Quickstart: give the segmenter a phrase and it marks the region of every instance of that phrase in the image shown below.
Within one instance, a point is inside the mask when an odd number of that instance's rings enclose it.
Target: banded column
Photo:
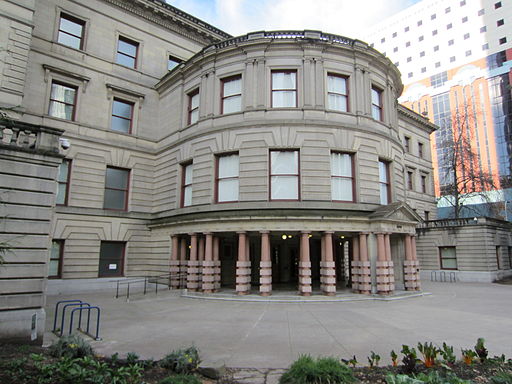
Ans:
[[[360,272],[358,288],[360,293],[367,294],[371,294],[371,284],[372,286],[371,277],[371,264],[369,260],[368,254],[367,233],[360,233],[359,237],[360,263]]]
[[[247,236],[246,232],[237,232],[239,236],[238,245],[238,259],[236,265],[236,290],[237,294],[242,295],[248,294],[250,292],[251,276],[251,264],[247,250]]]
[[[188,263],[187,274],[187,289],[191,291],[196,291],[198,287],[198,267],[197,250],[198,252],[197,245],[197,233],[190,233],[190,255]]]
[[[271,295],[272,289],[272,264],[270,252],[270,240],[268,231],[261,231],[261,246],[260,269],[260,294],[263,296],[267,296]]]
[[[353,236],[352,241],[352,253],[351,272],[352,290],[355,294],[359,292],[360,266],[360,259],[359,244],[359,240],[358,236]]]
[[[177,289],[180,285],[180,281],[179,277],[180,271],[180,259],[179,255],[180,251],[179,242],[179,237],[176,235],[171,235],[171,253],[170,264],[171,284],[171,288]]]
[[[377,233],[377,260],[376,264],[377,284],[377,292],[380,294],[390,294],[393,290],[390,285],[390,267],[389,263],[391,263],[391,275],[392,273],[392,262],[388,260],[388,257],[386,249],[386,234],[382,233]]]
[[[212,233],[205,233],[205,248],[203,265],[202,272],[202,286],[203,292],[208,293],[212,293],[214,290],[214,284],[215,276],[214,278],[215,271],[213,257],[213,238]]]
[[[202,272],[203,264],[205,256],[205,238],[201,235],[198,240],[198,279],[197,277],[198,285],[198,290],[202,290]]]
[[[322,292],[326,295],[332,296],[336,294],[336,275],[334,258],[333,253],[333,240],[332,236],[333,232],[329,231],[323,233],[322,238],[322,250],[320,266],[320,274],[321,288]]]
[[[416,256],[415,247],[415,239],[414,235],[405,234],[405,250],[404,271],[404,275],[405,289],[408,291],[412,291],[419,290],[420,288],[418,269],[419,265]]]
[[[310,232],[301,232],[300,245],[299,275],[299,294],[305,296],[310,296],[312,291],[311,280],[311,266],[310,257],[309,236]]]
[[[180,254],[179,275],[179,282],[180,288],[186,288],[186,275],[188,266],[187,263],[187,243],[185,238],[181,238],[180,243]]]
[[[220,241],[219,237],[215,236],[213,239],[213,250],[214,272],[214,292],[216,292],[220,289],[221,285],[221,263],[219,255],[220,247]]]
[[[389,277],[390,293],[394,292],[395,288],[394,268],[394,264],[392,260],[390,239],[391,233],[386,233],[384,237],[385,241],[386,260],[388,261],[389,272],[388,277]]]

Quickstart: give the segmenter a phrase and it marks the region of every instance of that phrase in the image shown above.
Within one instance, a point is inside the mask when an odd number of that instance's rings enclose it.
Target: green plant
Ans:
[[[404,356],[402,360],[403,365],[402,370],[403,373],[409,374],[416,373],[417,371],[417,354],[415,348],[410,348],[410,347],[406,345],[402,345],[402,349],[401,352]]]
[[[472,364],[475,357],[477,357],[477,355],[473,350],[469,349],[461,349],[462,357],[463,355],[463,360],[465,364],[470,365]]]
[[[137,363],[139,359],[139,355],[133,352],[129,352],[126,357],[126,361],[130,364],[132,364]]]
[[[380,355],[377,354],[373,351],[371,351],[371,353],[369,357],[367,357],[370,367],[370,368],[377,367],[381,358]]]
[[[77,358],[87,356],[91,356],[93,352],[92,348],[89,343],[77,335],[71,335],[62,337],[51,345],[49,349],[50,354],[55,357],[62,357]]]
[[[390,353],[390,356],[392,360],[392,366],[394,367],[398,366],[398,356],[394,350],[393,349]]]
[[[438,371],[431,371],[427,373],[421,373],[414,377],[422,383],[429,384],[471,384],[471,382],[467,380],[463,380],[451,372],[447,372],[446,376],[442,376]]]
[[[196,347],[192,347],[176,350],[167,355],[161,360],[160,365],[164,368],[170,369],[177,373],[191,373],[195,371],[199,365],[200,361],[199,352]]]
[[[454,353],[454,350],[453,346],[448,346],[444,341],[441,349],[439,349],[439,352],[443,359],[444,363],[445,363],[450,366],[454,364],[456,361],[456,357]]]
[[[488,350],[486,349],[484,345],[485,341],[484,338],[479,338],[478,337],[477,342],[474,348],[476,353],[478,356],[481,362],[484,362],[487,358],[488,354]]]
[[[387,384],[424,384],[424,382],[416,379],[407,375],[403,374],[393,375],[395,374],[388,373],[386,376],[385,380]]]
[[[430,343],[424,342],[426,343],[420,344],[419,342],[417,347],[420,353],[422,354],[425,367],[430,368],[434,366],[439,350],[439,349],[430,342]]]
[[[308,355],[304,355],[299,357],[281,377],[279,383],[282,384],[330,384],[353,383],[355,379],[349,367],[332,357],[322,357],[315,359]]]
[[[162,380],[157,384],[201,384],[201,382],[196,376],[183,374],[179,374],[174,376],[170,376]]]
[[[502,368],[500,371],[496,373],[492,378],[491,376],[491,383],[494,384],[512,384],[512,372],[510,371],[506,371]]]

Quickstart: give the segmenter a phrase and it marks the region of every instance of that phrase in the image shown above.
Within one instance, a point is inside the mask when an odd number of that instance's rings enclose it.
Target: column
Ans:
[[[329,231],[325,231],[322,236],[322,255],[320,265],[320,272],[321,288],[324,294],[327,295],[332,296],[336,294],[336,277],[335,264],[333,252],[333,232]]]
[[[188,265],[187,264],[187,243],[185,238],[181,238],[180,243],[180,249],[179,278],[179,282],[180,288],[186,288],[186,277]]]
[[[179,254],[180,250],[179,243],[179,237],[176,235],[171,235],[171,256],[170,261],[171,287],[175,289],[179,288],[180,282],[179,278],[180,270],[180,260]]]
[[[220,289],[221,283],[221,263],[219,254],[220,248],[220,240],[218,236],[213,237],[213,250],[214,272],[214,292],[216,292]]]
[[[359,291],[360,264],[359,243],[359,239],[357,235],[352,237],[352,254],[351,271],[352,291],[357,294]]]
[[[359,283],[358,288],[360,293],[367,294],[371,294],[371,265],[368,256],[367,233],[360,233],[359,238],[360,262],[360,270]]]
[[[203,265],[202,272],[202,286],[203,292],[208,293],[213,293],[214,289],[214,279],[215,271],[213,257],[213,238],[212,233],[205,233],[205,248]]]
[[[198,290],[202,290],[202,274],[203,264],[205,256],[205,238],[202,236],[200,236],[198,242],[198,279],[197,277],[198,285]]]
[[[299,275],[299,294],[305,296],[310,296],[312,291],[311,282],[311,266],[310,257],[309,236],[310,232],[301,232],[300,245]]]
[[[406,234],[404,239],[405,243],[405,249],[404,272],[404,280],[405,290],[410,291],[419,290],[418,275],[418,263],[416,259],[415,252],[415,240],[414,235]]]
[[[271,295],[272,289],[272,264],[270,252],[270,240],[268,231],[261,231],[261,246],[260,269],[260,294],[263,296],[267,296]]]
[[[247,236],[246,232],[237,232],[239,236],[238,243],[238,260],[236,264],[236,290],[237,294],[242,295],[248,294],[250,291],[250,281],[251,264],[248,257],[247,253]]]
[[[388,278],[389,276],[390,293],[393,293],[395,289],[394,268],[394,264],[392,260],[391,249],[390,239],[391,233],[386,233],[385,236],[385,243],[386,259],[388,262],[389,271]]]
[[[190,233],[190,255],[188,263],[187,274],[187,289],[191,291],[196,291],[198,287],[198,262],[197,257],[198,259],[197,250],[197,233]]]
[[[382,294],[389,294],[392,290],[390,286],[390,281],[389,276],[390,272],[389,263],[387,258],[386,245],[386,233],[377,233],[377,261],[376,268],[377,278],[377,293]]]

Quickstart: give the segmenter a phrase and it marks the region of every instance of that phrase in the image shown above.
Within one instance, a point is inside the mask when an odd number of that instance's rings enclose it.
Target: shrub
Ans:
[[[133,352],[129,352],[126,356],[126,359],[127,363],[132,364],[133,364],[137,363],[139,359],[139,355]]]
[[[501,371],[497,372],[495,376],[491,377],[491,383],[494,384],[508,384],[512,383],[512,372],[509,372],[502,369]]]
[[[409,374],[416,373],[417,371],[417,356],[415,348],[410,348],[406,345],[403,345],[402,348],[401,352],[404,356],[402,360],[403,365],[402,370],[403,373]]]
[[[78,358],[93,355],[93,350],[89,343],[77,335],[73,334],[74,335],[64,336],[62,337],[51,345],[49,349],[50,354],[55,357],[61,357]]]
[[[425,367],[430,368],[434,366],[439,349],[431,343],[424,342],[426,343],[420,344],[419,342],[417,347],[423,357],[423,360]]]
[[[387,384],[470,384],[471,382],[460,378],[454,374],[449,371],[445,377],[441,375],[436,371],[432,371],[427,374],[421,373],[415,376],[411,376],[400,374],[398,375],[388,374],[385,379]]]
[[[201,382],[196,376],[183,374],[178,374],[174,376],[170,376],[162,380],[157,384],[201,384]]]
[[[181,373],[185,374],[194,372],[200,364],[199,352],[196,347],[192,347],[176,350],[167,355],[161,360],[160,365],[164,368],[170,369],[177,373]]]
[[[488,350],[485,348],[484,343],[485,342],[484,338],[478,338],[474,349],[479,358],[481,362],[484,362],[487,358],[488,354]]]
[[[453,365],[456,361],[456,357],[454,353],[454,349],[453,346],[449,346],[444,342],[443,341],[442,349],[439,350],[444,362],[448,365]]]
[[[424,382],[416,379],[407,375],[403,374],[393,375],[395,374],[388,373],[385,379],[387,384],[424,384]]]
[[[467,349],[461,349],[462,357],[463,355],[463,360],[465,364],[470,365],[472,364],[474,359],[477,355],[473,350]]]
[[[350,369],[345,365],[339,362],[334,357],[323,357],[315,359],[308,355],[303,355],[291,365],[289,369],[282,375],[279,381],[280,384],[332,384],[353,383],[355,379]]]

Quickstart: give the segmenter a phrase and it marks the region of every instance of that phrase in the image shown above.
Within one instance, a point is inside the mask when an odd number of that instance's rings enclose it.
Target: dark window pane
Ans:
[[[132,68],[135,68],[135,58],[127,56],[121,53],[118,53],[117,56],[116,62],[119,64]]]
[[[76,49],[80,49],[81,41],[81,39],[77,37],[61,32],[59,32],[58,41],[58,42]]]
[[[62,16],[60,26],[60,30],[68,33],[75,36],[81,36],[82,34],[82,30],[83,26],[80,24],[67,19],[63,17]]]
[[[132,113],[132,104],[127,103],[119,101],[120,100],[114,100],[113,107],[113,115],[119,116],[124,118],[131,119]]]
[[[123,53],[126,55],[134,57],[136,56],[137,47],[135,44],[121,40],[119,40],[118,45],[118,52]]]
[[[115,190],[109,189],[105,189],[104,208],[109,209],[124,210],[126,206],[125,196],[126,196],[125,191]]]
[[[109,188],[121,189],[126,190],[128,186],[128,176],[129,172],[127,170],[114,168],[107,168],[106,173],[106,187]]]
[[[115,131],[126,133],[130,133],[130,120],[128,120],[114,116],[112,116],[112,120],[111,129]]]

